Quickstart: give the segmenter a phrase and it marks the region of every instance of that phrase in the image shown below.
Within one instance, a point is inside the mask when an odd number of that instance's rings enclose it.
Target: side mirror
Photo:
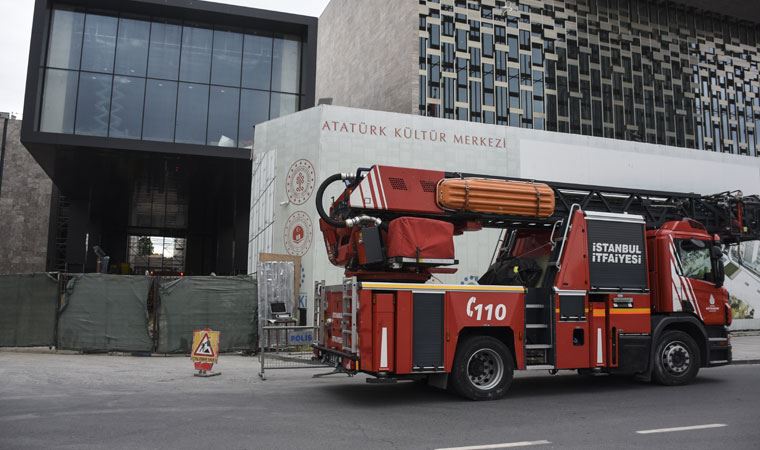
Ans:
[[[724,285],[725,278],[725,274],[724,265],[722,261],[723,253],[720,247],[715,245],[710,248],[710,252],[712,269],[712,282],[719,288]]]

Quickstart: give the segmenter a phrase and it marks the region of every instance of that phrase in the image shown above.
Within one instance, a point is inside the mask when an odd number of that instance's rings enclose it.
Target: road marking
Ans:
[[[511,448],[518,447],[541,445],[551,444],[551,442],[546,440],[540,440],[536,441],[526,441],[507,443],[493,444],[485,445],[467,446],[459,447],[439,448],[435,450],[470,450],[493,449]]]
[[[726,427],[726,424],[710,424],[690,426],[657,429],[645,430],[640,430],[635,433],[642,434],[663,433],[668,432],[687,431],[692,430],[713,428]]]

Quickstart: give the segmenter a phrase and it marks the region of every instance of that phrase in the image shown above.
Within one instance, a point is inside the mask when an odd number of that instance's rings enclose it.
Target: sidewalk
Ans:
[[[731,333],[731,337],[733,364],[760,364],[760,331],[738,331]],[[79,352],[63,350],[59,351],[45,347],[36,347],[34,348],[0,348],[0,354],[5,353],[28,353],[68,355],[79,355]],[[222,355],[225,361],[231,360],[240,361],[255,361],[257,372],[258,370],[258,358],[243,357],[233,354]],[[187,355],[167,355],[171,359],[184,359]],[[111,353],[110,356],[120,356],[131,357],[130,353]],[[96,355],[88,355],[90,359]],[[251,370],[247,365],[247,370]],[[108,356],[100,354],[99,356]]]
[[[756,332],[744,332],[740,333],[732,333],[731,339],[733,358],[733,364],[760,364],[760,333]]]

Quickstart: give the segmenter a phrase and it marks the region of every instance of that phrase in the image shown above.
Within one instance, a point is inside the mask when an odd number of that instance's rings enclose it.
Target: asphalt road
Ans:
[[[698,448],[760,449],[760,365],[745,365],[703,370],[694,384],[682,387],[662,387],[614,377],[584,377],[569,373],[553,376],[543,373],[518,376],[507,399],[491,402],[470,402],[433,388],[407,383],[391,385],[369,385],[360,377],[335,376],[314,380],[309,375],[323,370],[272,371],[267,382],[257,379],[254,359],[235,356],[224,356],[219,367],[223,375],[207,379],[193,378],[188,358],[92,356],[0,352],[0,448],[251,448],[326,449],[349,448],[439,448],[529,442],[540,448]],[[713,428],[640,434],[636,431],[714,424]]]

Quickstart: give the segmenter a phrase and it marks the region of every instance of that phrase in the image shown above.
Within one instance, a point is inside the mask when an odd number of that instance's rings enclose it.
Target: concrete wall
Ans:
[[[52,182],[22,144],[19,135],[22,121],[11,119],[8,123],[2,180],[0,187],[0,260],[0,273],[20,273],[45,271],[48,239],[48,231]],[[4,120],[0,118],[0,136],[1,136]]]
[[[319,19],[318,54],[316,92],[316,98],[332,97],[334,105],[361,107],[375,110],[414,113],[418,108],[418,27],[417,0],[332,0]]]

